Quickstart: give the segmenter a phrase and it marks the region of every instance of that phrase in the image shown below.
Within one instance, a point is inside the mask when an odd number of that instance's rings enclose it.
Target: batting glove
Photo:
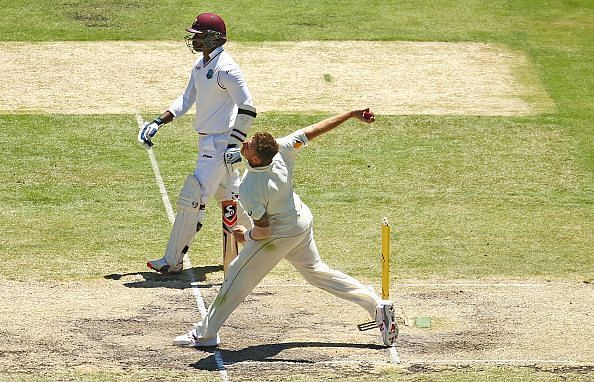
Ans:
[[[148,149],[153,146],[152,139],[157,133],[159,129],[164,123],[160,118],[158,118],[149,123],[146,121],[142,129],[139,131],[137,139],[139,143]]]
[[[224,153],[224,159],[228,174],[231,174],[242,160],[240,152],[240,148],[236,145],[232,144],[227,146]]]

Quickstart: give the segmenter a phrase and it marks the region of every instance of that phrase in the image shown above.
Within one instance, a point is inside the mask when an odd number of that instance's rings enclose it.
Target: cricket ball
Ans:
[[[372,115],[370,112],[366,111],[364,112],[363,113],[363,118],[367,119],[367,120],[371,119]]]

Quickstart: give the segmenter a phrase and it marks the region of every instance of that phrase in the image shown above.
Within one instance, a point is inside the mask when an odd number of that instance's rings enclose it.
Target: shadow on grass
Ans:
[[[297,359],[275,358],[279,353],[285,350],[296,348],[350,348],[380,350],[387,349],[383,345],[370,344],[340,343],[308,342],[289,342],[285,343],[265,344],[251,346],[238,350],[230,350],[218,349],[223,360],[226,365],[249,361],[254,362],[285,362],[305,364],[313,364],[318,361],[306,358],[307,352],[300,352],[303,356]],[[212,347],[198,350],[211,353],[209,356],[188,366],[196,369],[212,371],[218,370],[215,355],[216,348]]]
[[[224,269],[222,265],[208,266],[194,267],[175,274],[162,274],[152,271],[124,273],[120,274],[116,273],[105,275],[103,279],[114,280],[119,280],[131,278],[131,281],[122,283],[124,286],[132,288],[164,288],[185,289],[194,287],[190,284],[191,281],[201,282],[205,281],[208,273],[220,272]],[[195,287],[211,287],[212,283],[208,285],[195,285]]]

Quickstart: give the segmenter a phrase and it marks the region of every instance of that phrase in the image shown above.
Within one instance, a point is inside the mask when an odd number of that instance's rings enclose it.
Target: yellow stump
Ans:
[[[390,270],[390,225],[387,218],[384,216],[382,223],[382,284],[382,299],[386,300],[389,299],[389,292]]]

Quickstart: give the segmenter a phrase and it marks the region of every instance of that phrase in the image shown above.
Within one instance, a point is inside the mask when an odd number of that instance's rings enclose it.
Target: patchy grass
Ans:
[[[316,141],[303,151],[297,167],[296,189],[315,214],[317,240],[324,257],[337,267],[369,280],[378,277],[380,221],[384,215],[391,220],[394,232],[394,258],[397,277],[426,277],[469,278],[491,277],[593,280],[589,249],[594,245],[591,233],[593,215],[588,178],[572,148],[572,139],[565,131],[538,123],[538,118],[418,117],[383,117],[369,127],[350,122]],[[144,260],[162,254],[170,229],[146,153],[135,142],[136,125],[133,116],[94,116],[75,118],[63,116],[6,116],[2,118],[6,146],[0,174],[4,180],[0,192],[5,208],[0,211],[5,225],[1,248],[5,260],[14,265],[0,271],[7,278],[83,279],[101,277],[105,263],[126,271],[142,268]],[[154,149],[173,204],[185,175],[192,170],[195,158],[191,118],[184,118],[159,134]],[[209,206],[206,226],[191,252],[203,265],[220,263],[219,211],[214,202]],[[277,136],[314,122],[326,116],[270,115],[260,116],[254,130],[270,125]]]

